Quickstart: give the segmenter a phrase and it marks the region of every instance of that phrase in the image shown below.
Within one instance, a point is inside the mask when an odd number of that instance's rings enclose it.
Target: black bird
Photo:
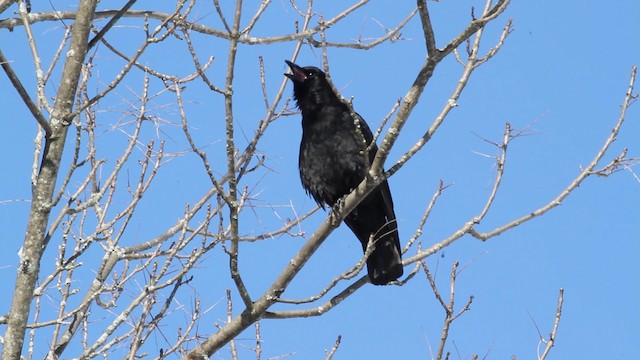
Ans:
[[[295,98],[302,113],[302,124],[303,132],[300,146],[299,169],[303,187],[320,206],[333,206],[343,197],[351,192],[364,179],[377,151],[371,130],[360,115],[354,113],[355,119],[347,105],[341,101],[330,85],[323,72],[315,67],[302,67],[285,60],[293,73],[284,74],[293,81]],[[360,241],[364,252],[371,237],[375,243],[375,248],[367,260],[367,268],[370,281],[376,285],[383,285],[399,278],[403,273],[399,238],[393,204],[389,186],[386,179],[362,201],[344,220]],[[356,123],[360,130],[360,135],[356,129]],[[368,146],[369,154],[364,156]]]

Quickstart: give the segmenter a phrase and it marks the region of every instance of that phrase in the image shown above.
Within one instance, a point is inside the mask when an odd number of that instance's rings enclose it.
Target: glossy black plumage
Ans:
[[[302,185],[318,204],[332,206],[340,199],[351,192],[365,177],[366,172],[376,154],[377,146],[373,144],[366,159],[363,152],[373,140],[372,132],[364,120],[357,113],[355,122],[348,106],[342,103],[329,84],[321,70],[315,67],[301,67],[286,60],[293,73],[285,75],[291,79],[294,85],[294,96],[302,113],[303,134],[300,146],[299,167]],[[384,181],[361,202],[344,220],[360,241],[364,252],[371,236],[375,242],[375,249],[367,261],[368,277],[374,285],[383,285],[399,278],[403,273],[399,238],[391,194],[388,183]],[[356,129],[356,120],[359,125],[361,136]]]

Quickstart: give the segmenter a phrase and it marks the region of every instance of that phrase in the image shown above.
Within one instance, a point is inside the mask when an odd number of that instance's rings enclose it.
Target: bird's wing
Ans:
[[[384,209],[390,229],[393,231],[397,231],[397,225],[396,216],[394,210],[393,200],[391,194],[390,188],[388,183],[385,179],[379,186],[380,192],[382,196],[384,204]]]
[[[387,220],[389,223],[391,230],[397,230],[396,216],[394,211],[394,207],[390,189],[388,182],[385,180],[378,187],[382,195],[384,204],[384,209]],[[371,144],[373,140],[373,135],[371,130],[360,114],[356,113],[358,118],[361,130],[367,144]],[[378,148],[375,143],[371,148],[369,154],[369,158],[371,163],[374,161]]]

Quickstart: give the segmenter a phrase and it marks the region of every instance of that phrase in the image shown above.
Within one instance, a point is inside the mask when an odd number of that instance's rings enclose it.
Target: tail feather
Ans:
[[[387,236],[376,241],[374,250],[367,260],[367,267],[369,277],[373,285],[383,285],[395,280],[396,280],[403,275],[403,269],[401,257],[399,249],[395,245],[396,239],[391,236]]]
[[[391,218],[382,205],[384,200],[380,191],[372,193],[362,202],[345,218],[345,222],[358,238],[365,253],[371,239],[374,248],[367,260],[368,277],[373,285],[383,285],[395,280],[403,275],[403,270],[399,237],[395,217],[391,211]]]

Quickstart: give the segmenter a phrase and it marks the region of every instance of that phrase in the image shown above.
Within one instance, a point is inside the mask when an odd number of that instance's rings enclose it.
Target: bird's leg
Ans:
[[[344,219],[344,216],[341,215],[344,207],[346,195],[337,200],[335,204],[332,205],[330,214],[331,218],[331,222],[332,226],[336,227],[339,225],[340,221]]]

